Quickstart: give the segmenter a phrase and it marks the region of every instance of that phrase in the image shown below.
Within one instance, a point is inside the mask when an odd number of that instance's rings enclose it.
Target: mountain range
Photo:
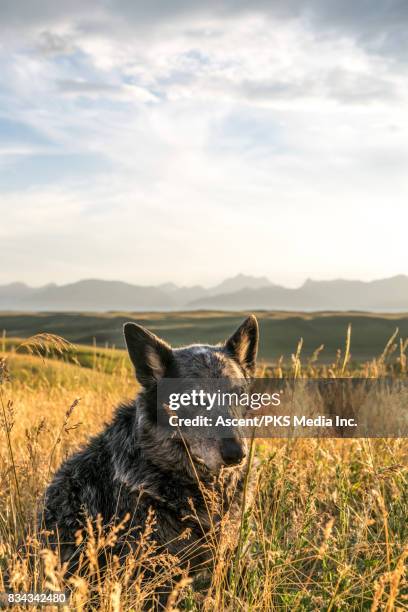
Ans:
[[[0,310],[38,311],[150,311],[215,309],[220,310],[345,310],[408,311],[408,276],[403,275],[367,282],[355,280],[338,280],[320,281],[308,279],[298,288],[288,288],[272,283],[267,277],[256,277],[239,274],[211,288],[205,288],[199,285],[186,287],[181,287],[171,282],[155,286],[136,285],[120,281],[89,279],[63,285],[51,284],[36,288],[17,282],[0,286]]]

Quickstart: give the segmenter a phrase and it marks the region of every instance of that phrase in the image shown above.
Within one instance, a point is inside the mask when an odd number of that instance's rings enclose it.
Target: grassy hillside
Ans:
[[[301,612],[312,610],[406,610],[408,589],[405,569],[408,556],[407,510],[408,506],[408,445],[406,440],[262,439],[256,447],[258,480],[253,506],[244,514],[240,531],[241,546],[233,556],[222,545],[216,546],[208,539],[213,551],[215,568],[206,594],[192,591],[186,573],[175,589],[173,603],[165,609],[173,612],[181,608],[192,612],[290,610]],[[37,356],[14,353],[2,354],[0,345],[0,592],[8,574],[15,591],[65,588],[57,557],[43,548],[37,537],[33,537],[33,519],[44,489],[62,460],[110,420],[115,404],[137,391],[131,369],[117,364],[108,372],[104,371],[109,354],[124,356],[124,352],[83,347],[77,354],[87,367]],[[122,568],[112,558],[106,579],[95,581],[95,575],[99,576],[97,551],[108,551],[114,536],[105,539],[90,527],[84,572],[71,577],[72,609],[102,611],[141,610],[152,590],[178,572],[178,559],[156,550],[145,532],[142,556],[129,555],[129,564]],[[368,377],[373,371],[382,376],[386,371],[383,361],[366,368]],[[401,376],[406,376],[406,359],[397,361],[396,365]],[[141,582],[146,568],[155,567],[154,577]],[[345,362],[345,375],[357,375],[351,363]],[[311,377],[315,373],[305,365],[301,372]],[[18,545],[26,538],[27,548]],[[44,561],[48,580],[43,575]],[[15,606],[17,612],[26,608]]]
[[[122,328],[124,322],[131,320],[139,322],[161,336],[175,346],[196,342],[217,342],[229,336],[247,314],[243,312],[202,312],[155,313],[107,313],[103,314],[75,313],[0,313],[0,332],[5,329],[7,337],[25,338],[40,332],[57,334],[74,343],[89,345],[124,347]],[[388,339],[398,326],[401,338],[408,338],[408,314],[336,313],[305,313],[257,312],[261,331],[260,358],[266,361],[273,361],[281,356],[288,357],[295,351],[300,338],[303,338],[303,356],[309,356],[323,343],[324,347],[319,359],[328,362],[334,358],[338,348],[343,347],[348,324],[352,324],[352,335],[351,350],[353,359],[359,361],[366,360],[381,352]]]

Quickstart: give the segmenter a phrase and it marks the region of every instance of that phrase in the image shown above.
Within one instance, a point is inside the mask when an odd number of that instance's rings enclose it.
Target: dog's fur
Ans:
[[[228,440],[213,440],[192,435],[187,437],[171,436],[160,427],[157,421],[156,390],[160,378],[216,378],[249,380],[254,373],[258,341],[258,326],[255,317],[249,316],[227,342],[217,346],[197,345],[174,349],[144,328],[134,323],[126,323],[124,330],[128,351],[142,389],[135,401],[119,406],[111,423],[82,449],[63,463],[46,491],[39,526],[47,531],[49,544],[59,548],[62,561],[68,563],[68,573],[75,572],[81,550],[75,544],[75,533],[84,528],[86,516],[94,520],[99,515],[104,526],[118,524],[128,514],[130,519],[126,526],[126,542],[119,540],[115,550],[123,555],[138,539],[150,510],[154,511],[155,523],[152,537],[157,544],[179,558],[181,567],[188,565],[191,573],[211,564],[211,551],[205,537],[228,514],[228,522],[236,531],[240,517],[246,465],[246,443],[235,430]],[[217,512],[212,516],[203,487],[221,495],[222,501]],[[179,537],[188,527],[190,532],[188,540]]]

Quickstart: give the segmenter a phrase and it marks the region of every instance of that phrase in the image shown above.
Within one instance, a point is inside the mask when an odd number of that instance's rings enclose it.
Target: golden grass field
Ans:
[[[214,548],[215,568],[208,590],[194,591],[186,574],[176,584],[165,609],[254,611],[285,610],[408,610],[408,586],[406,572],[408,552],[408,441],[404,439],[388,440],[333,440],[293,439],[289,440],[264,440],[256,446],[259,477],[254,505],[242,517],[238,551],[231,558],[222,547]],[[91,357],[81,365],[81,355],[76,362],[71,348],[67,359],[58,351],[47,352],[37,347],[49,345],[49,338],[40,337],[31,342],[31,354],[17,349],[18,341],[1,346],[0,385],[0,586],[7,573],[14,591],[62,590],[64,586],[58,558],[50,551],[42,550],[33,529],[37,506],[44,488],[61,461],[107,421],[118,401],[134,396],[137,387],[124,352],[87,350]],[[153,517],[140,544],[139,555],[120,568],[114,557],[104,578],[97,568],[97,552],[102,547],[108,548],[118,535],[92,532],[87,549],[87,573],[70,579],[72,594],[70,609],[140,610],[156,585],[168,575],[177,573],[177,559],[156,550],[149,540],[149,529],[155,529]],[[274,376],[382,376],[386,374],[402,377],[407,376],[406,343],[395,335],[379,356],[357,367],[350,365],[350,339],[332,363],[317,367],[314,357],[303,363],[300,344],[290,359],[269,366]],[[148,567],[156,569],[155,584],[143,582],[143,572]]]

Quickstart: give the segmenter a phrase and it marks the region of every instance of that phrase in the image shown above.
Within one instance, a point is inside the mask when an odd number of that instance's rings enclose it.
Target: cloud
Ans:
[[[103,4],[90,0],[65,4],[36,0],[22,19],[27,3],[6,0],[2,9],[2,28],[11,50],[24,32],[27,54],[32,46],[48,64],[49,78],[55,72],[55,83],[60,92],[72,94],[124,93],[123,85],[132,86],[134,95],[144,101],[153,101],[156,97],[169,98],[221,95],[227,99],[243,97],[251,103],[308,97],[331,98],[342,103],[359,103],[399,95],[400,91],[392,79],[400,79],[405,69],[389,62],[404,58],[404,45],[396,45],[392,56],[393,41],[399,39],[407,12],[406,3],[395,0],[386,3],[327,0],[290,0],[284,2],[256,0],[252,3],[228,0],[205,3],[178,1],[170,3],[163,0],[146,3],[123,0]]]
[[[68,55],[75,52],[75,47],[69,37],[57,34],[50,31],[44,31],[39,34],[36,46],[38,52],[46,56],[51,56]]]
[[[407,6],[401,2],[273,1],[130,1],[100,2],[85,0],[71,2],[4,0],[2,7],[0,63],[0,116],[2,191],[2,245],[10,253],[20,253],[0,277],[47,280],[74,280],[81,276],[119,277],[149,284],[160,281],[211,282],[238,271],[270,275],[275,281],[298,283],[308,276],[374,276],[401,271],[407,178],[408,138],[405,42],[397,49],[391,38],[400,36]],[[361,262],[362,243],[367,257]]]
[[[397,57],[406,57],[408,43],[404,35],[408,12],[406,0],[391,0],[384,2],[377,0],[342,0],[285,0],[254,0],[250,3],[243,0],[213,0],[203,3],[198,0],[152,0],[146,3],[139,0],[114,0],[108,3],[102,3],[95,0],[73,0],[69,3],[61,3],[50,0],[34,0],[28,4],[23,0],[3,0],[1,27],[3,31],[11,28],[25,30],[38,28],[59,31],[68,22],[79,32],[91,33],[97,31],[119,36],[132,33],[143,37],[167,24],[183,27],[187,24],[195,36],[199,30],[213,32],[217,29],[211,26],[203,28],[200,22],[226,22],[240,16],[261,15],[263,19],[270,19],[282,22],[301,21],[311,29],[329,36],[344,36],[352,38],[371,52]],[[65,42],[61,35],[49,31],[44,35],[42,43],[45,50],[52,53],[60,51]]]
[[[377,0],[342,0],[287,0],[283,3],[279,0],[255,0],[250,3],[243,0],[213,0],[203,3],[198,0],[152,0],[146,3],[139,0],[117,0],[107,3],[101,3],[96,0],[73,0],[69,3],[60,3],[49,0],[36,0],[28,4],[23,0],[2,0],[2,27],[43,27],[48,24],[58,28],[65,21],[69,21],[84,31],[106,30],[131,29],[139,34],[148,28],[159,27],[167,23],[178,23],[211,20],[227,20],[242,15],[246,16],[255,14],[281,21],[302,20],[312,28],[329,35],[340,34],[354,38],[372,52],[398,55],[406,53],[407,48],[406,37],[403,36],[408,15],[408,7],[405,0],[391,0],[384,2]],[[52,49],[55,45],[56,39],[49,44]]]
[[[59,90],[65,93],[81,93],[79,94],[88,93],[107,93],[111,94],[116,92],[120,89],[117,86],[104,83],[91,82],[83,80],[77,79],[61,79],[56,82]]]

